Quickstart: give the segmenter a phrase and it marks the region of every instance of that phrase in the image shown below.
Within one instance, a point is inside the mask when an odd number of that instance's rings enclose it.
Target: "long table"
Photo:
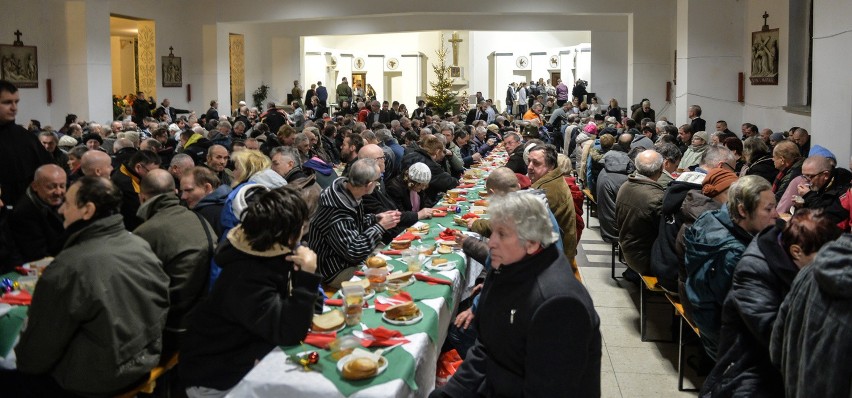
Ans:
[[[439,297],[429,298],[415,301],[434,310],[437,315],[436,330],[405,335],[409,342],[396,349],[404,349],[415,360],[401,366],[413,366],[415,389],[402,379],[395,379],[376,385],[365,386],[352,392],[348,397],[425,397],[434,389],[438,356],[460,301],[469,294],[477,276],[483,269],[482,265],[465,257],[462,252],[440,256],[459,261],[457,269],[441,272],[429,272],[433,276],[443,277],[452,281],[452,287]],[[259,362],[230,393],[229,397],[291,396],[306,397],[346,397],[334,383],[347,383],[335,372],[304,371],[301,366],[287,360],[287,352],[306,350],[318,351],[321,357],[329,355],[328,351],[305,345],[301,347],[279,347],[274,349]],[[467,201],[457,203],[463,208],[460,213],[448,212],[447,216],[422,221],[430,225],[430,232],[421,238],[423,243],[433,243],[443,227],[467,231],[465,227],[454,225],[452,216],[466,213],[472,202],[484,188],[484,177],[476,185],[468,190]],[[372,317],[372,321],[361,321],[371,328],[382,326],[391,330],[395,327]],[[351,334],[353,330],[361,330],[358,325],[341,330],[338,335]],[[485,163],[489,167],[499,166],[504,157]],[[390,260],[391,264],[401,267],[401,262]],[[365,309],[365,317],[372,309]]]

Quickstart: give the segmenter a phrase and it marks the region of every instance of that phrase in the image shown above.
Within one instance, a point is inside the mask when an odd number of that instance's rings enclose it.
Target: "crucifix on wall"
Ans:
[[[459,38],[458,32],[453,32],[452,38],[447,41],[452,44],[453,54],[453,66],[458,66],[459,48],[459,43],[463,42],[463,40]]]

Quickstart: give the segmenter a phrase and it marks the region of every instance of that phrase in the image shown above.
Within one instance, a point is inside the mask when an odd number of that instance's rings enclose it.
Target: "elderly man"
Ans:
[[[695,132],[702,131],[706,131],[706,121],[701,118],[702,110],[699,105],[690,105],[687,111],[690,122],[691,131]]]
[[[635,110],[631,117],[637,124],[641,124],[642,120],[646,118],[650,119],[652,121],[656,121],[655,115],[655,111],[651,107],[650,101],[646,99],[641,102],[641,106]]]
[[[110,178],[114,169],[112,163],[112,157],[101,151],[87,151],[81,158],[81,164],[80,168],[84,176],[92,176]]]
[[[658,235],[659,223],[663,196],[665,192],[664,188],[656,182],[662,174],[663,158],[659,153],[653,150],[645,150],[635,157],[636,173],[628,177],[628,181],[619,189],[616,200],[616,221],[619,231],[619,244],[630,269],[641,275],[650,275],[650,259],[652,246]],[[628,271],[624,277],[629,277]]]
[[[807,130],[803,128],[796,128],[790,135],[790,140],[797,145],[800,151],[801,156],[805,157],[809,156],[811,144],[810,140],[810,136]]]
[[[217,236],[210,225],[199,215],[180,205],[179,199],[175,194],[175,186],[173,176],[165,170],[152,170],[141,181],[140,199],[141,203],[137,216],[145,221],[132,232],[149,243],[153,252],[162,263],[163,268],[169,278],[169,309],[163,334],[163,354],[168,356],[176,352],[186,327],[185,317],[204,296],[211,260],[216,247]]]
[[[297,179],[307,177],[303,170],[299,161],[300,155],[297,149],[292,147],[276,147],[271,152],[271,166],[272,170],[279,174],[289,183]]]
[[[521,138],[519,134],[513,132],[506,135],[503,140],[506,151],[510,155],[505,166],[509,168],[516,173],[521,174],[527,174],[527,165],[524,159],[524,148],[521,144]]]
[[[229,152],[227,148],[221,145],[211,145],[207,153],[206,162],[204,165],[214,172],[223,184],[230,185],[233,177],[232,172],[228,169],[226,167],[230,158]]]
[[[188,208],[201,215],[209,224],[213,226],[217,236],[221,236],[223,231],[221,220],[222,209],[228,196],[232,190],[229,185],[222,184],[218,178],[210,169],[203,167],[193,167],[185,172],[180,181],[180,197],[186,204]]]
[[[169,166],[168,171],[172,176],[177,185],[179,185],[180,180],[187,170],[188,170],[195,166],[194,162],[190,156],[186,154],[176,154],[172,159]]]
[[[160,164],[160,159],[154,152],[143,150],[134,154],[126,164],[122,164],[119,170],[115,172],[111,179],[122,193],[121,213],[124,218],[124,224],[128,231],[132,231],[141,224],[140,220],[136,217],[140,205],[139,196],[141,179],[145,177],[150,171],[158,169]]]
[[[852,176],[848,170],[836,168],[830,159],[822,156],[810,156],[803,162],[801,178],[805,181],[797,186],[798,195],[804,199],[803,208],[822,209],[824,213],[835,225],[849,219],[850,212],[841,205],[841,197],[847,194]]]
[[[69,171],[68,166],[68,156],[63,150],[58,147],[58,138],[55,133],[48,131],[42,131],[38,136],[41,143],[53,159],[55,164],[62,168],[67,172]]]
[[[138,384],[160,361],[161,337],[169,306],[168,291],[168,277],[146,241],[124,230],[119,209],[122,198],[122,192],[107,178],[83,177],[70,187],[60,210],[68,236],[61,251],[40,278],[29,309],[27,323],[16,349],[18,371],[24,375],[17,378],[24,391],[16,391],[14,385],[6,385],[4,393],[13,396],[113,396]]]
[[[308,239],[309,246],[317,251],[318,267],[325,283],[335,288],[339,288],[341,283],[352,278],[358,264],[365,260],[381,242],[382,235],[399,224],[401,216],[399,211],[394,210],[376,214],[367,214],[363,208],[362,199],[372,193],[381,180],[380,168],[375,159],[359,159],[352,166],[348,176],[336,179],[329,188],[325,189],[320,196],[319,207],[311,223]]]
[[[657,182],[664,188],[668,186],[675,178],[672,173],[676,172],[682,156],[682,154],[676,145],[671,143],[660,143],[655,145],[655,150],[663,156],[663,170],[661,175]]]
[[[564,179],[561,171],[558,166],[558,160],[556,148],[551,145],[537,145],[531,148],[528,155],[529,161],[528,175],[532,183],[531,188],[544,190],[551,211],[557,219],[563,244],[563,250],[567,259],[575,266],[573,262],[576,253],[577,245],[575,208],[569,187]]]
[[[64,230],[62,217],[58,214],[58,209],[63,203],[66,190],[66,172],[57,165],[50,164],[39,167],[36,171],[35,178],[24,195],[14,207],[9,217],[8,224],[10,235],[14,241],[23,262],[27,262],[40,259],[49,256],[55,256],[63,243],[61,237]]]

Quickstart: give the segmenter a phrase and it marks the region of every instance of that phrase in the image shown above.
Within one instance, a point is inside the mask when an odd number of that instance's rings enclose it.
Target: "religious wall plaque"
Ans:
[[[0,45],[0,79],[7,80],[14,84],[19,88],[38,88],[38,71],[37,46],[25,46],[21,40],[22,33],[17,29],[14,33],[16,39],[12,45]]]
[[[396,70],[399,66],[399,62],[397,58],[391,58],[387,60],[386,65],[388,70]]]
[[[362,70],[365,68],[366,64],[363,58],[361,57],[357,57],[353,59],[353,66],[355,70]]]
[[[752,85],[777,85],[779,74],[778,70],[779,58],[779,28],[770,29],[766,21],[769,15],[765,12],[763,15],[764,20],[764,24],[760,32],[752,32],[751,57],[751,70],[750,81]]]
[[[520,56],[516,58],[516,65],[517,69],[529,69],[530,65],[529,64],[529,59],[525,56]]]
[[[560,64],[560,59],[558,55],[551,55],[549,58],[549,65],[550,69],[558,69]]]
[[[175,57],[173,53],[173,47],[170,47],[170,55],[162,57],[162,87],[182,87],[182,62],[181,57]]]

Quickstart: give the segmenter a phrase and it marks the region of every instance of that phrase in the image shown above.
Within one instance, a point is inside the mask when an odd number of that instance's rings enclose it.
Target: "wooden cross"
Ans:
[[[173,48],[171,45],[169,48],[170,52],[169,57],[173,57],[174,56],[173,53]]]
[[[768,31],[769,29],[769,27],[767,21],[769,14],[765,11],[763,15],[762,16],[764,20],[764,24],[762,28],[762,31]]]
[[[14,34],[16,37],[16,39],[13,44],[15,46],[22,46],[23,44],[23,43],[20,39],[22,35],[22,34],[19,29],[14,32]]]
[[[452,44],[453,54],[453,66],[458,66],[459,47],[459,43],[463,42],[463,40],[459,38],[459,37],[457,32],[453,32],[452,38],[447,41]]]

